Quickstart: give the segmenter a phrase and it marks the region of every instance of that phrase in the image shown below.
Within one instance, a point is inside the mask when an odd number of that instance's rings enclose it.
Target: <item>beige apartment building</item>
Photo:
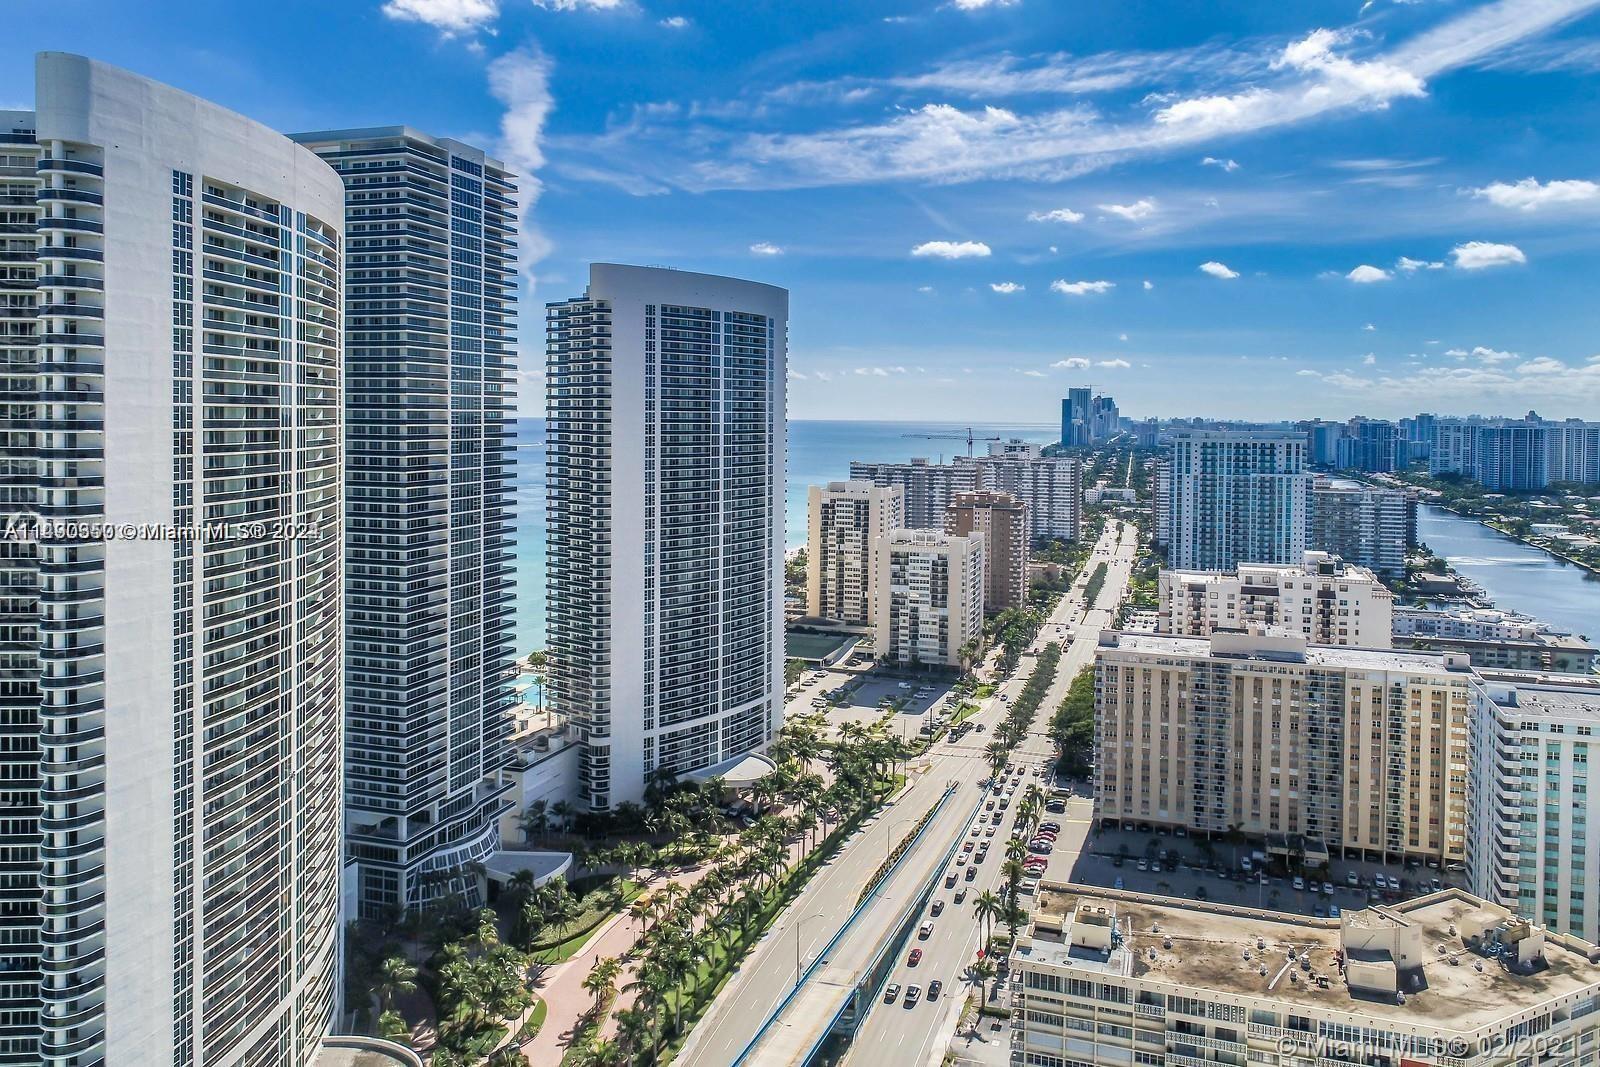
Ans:
[[[891,531],[904,526],[904,489],[898,486],[878,486],[866,481],[833,481],[824,486],[808,487],[807,615],[855,626],[872,626],[874,618],[873,584],[877,569],[875,561],[878,541]]]
[[[1029,518],[1027,505],[1010,494],[990,491],[956,493],[945,513],[945,533],[960,536],[976,533],[984,538],[985,560],[983,583],[983,608],[986,613],[994,614],[1009,608],[1023,608],[1027,605],[1028,577]]]
[[[1315,646],[1296,634],[1218,631],[1207,638],[1113,632],[1102,633],[1096,664],[1099,817],[1108,824],[1170,826],[1213,835],[1236,831],[1257,838],[1299,834],[1334,851],[1385,861],[1412,857],[1456,864],[1465,856],[1468,738],[1474,676],[1466,655]]]
[[[1600,1041],[1600,954],[1591,943],[1555,933],[1458,889],[1326,919],[1046,883],[1008,961],[1012,976],[1013,1062],[1033,1067],[1080,1067],[1103,1064],[1167,1067],[1496,1067],[1509,1064],[1566,1067],[1594,1064]]]
[[[1392,647],[1393,596],[1373,572],[1323,552],[1309,551],[1295,564],[1241,564],[1233,571],[1162,570],[1159,579],[1159,632],[1200,638],[1216,631],[1268,625],[1303,635],[1310,644],[1386,649]]]
[[[982,634],[984,540],[981,534],[954,535],[922,530],[896,530],[879,540],[875,638],[875,649],[878,659],[906,665],[960,666],[962,647]]]

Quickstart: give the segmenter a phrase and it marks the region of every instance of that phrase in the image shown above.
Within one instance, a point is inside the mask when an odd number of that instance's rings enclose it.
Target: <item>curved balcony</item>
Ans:
[[[43,157],[36,162],[36,171],[40,173],[54,172],[103,176],[103,167],[95,163],[79,160],[58,159],[49,157]]]

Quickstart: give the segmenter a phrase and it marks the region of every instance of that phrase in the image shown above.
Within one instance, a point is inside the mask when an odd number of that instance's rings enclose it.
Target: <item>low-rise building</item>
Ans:
[[[1177,1067],[1341,1067],[1348,1065],[1483,1067],[1517,1061],[1559,1067],[1594,1063],[1600,1028],[1600,953],[1587,941],[1552,933],[1494,904],[1454,888],[1410,901],[1325,919],[1048,883],[1041,886],[1029,921],[1010,956],[1015,1062],[1034,1067],[1117,1064]]]
[[[1394,611],[1393,630],[1395,647],[1466,652],[1476,667],[1494,670],[1541,671],[1586,674],[1594,671],[1600,651],[1584,639],[1557,631],[1531,617],[1491,608],[1462,608],[1445,611],[1403,607]]]
[[[976,533],[984,538],[983,608],[989,614],[1026,607],[1028,594],[1028,507],[1010,494],[982,491],[956,494],[946,512],[945,533],[960,536]]]
[[[1230,572],[1163,570],[1159,577],[1160,632],[1201,638],[1219,630],[1237,630],[1253,626],[1276,627],[1300,634],[1311,644],[1390,648],[1393,596],[1372,571],[1323,552],[1306,552],[1299,564],[1242,564]]]
[[[879,659],[905,665],[960,666],[963,648],[982,635],[984,536],[976,533],[961,536],[918,530],[897,530],[881,538],[878,553],[878,594],[876,604],[875,649]]]
[[[1254,838],[1299,834],[1336,852],[1379,860],[1417,859],[1447,864],[1464,860],[1467,815],[1467,733],[1474,676],[1467,656],[1310,645],[1297,633],[1216,630],[1209,638],[1103,632],[1096,658],[1097,801],[1099,817],[1107,824],[1164,826],[1213,835],[1238,832]]]

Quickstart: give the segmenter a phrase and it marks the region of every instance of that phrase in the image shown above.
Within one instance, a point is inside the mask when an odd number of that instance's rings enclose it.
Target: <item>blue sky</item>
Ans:
[[[541,301],[579,293],[589,260],[655,263],[756,278],[791,288],[791,416],[1050,422],[1068,385],[1090,384],[1117,397],[1125,414],[1286,417],[1525,411],[1600,419],[1600,0],[1255,2],[1003,0],[351,0],[210,5],[199,20],[192,4],[78,2],[36,5],[13,28],[11,56],[45,48],[81,52],[185,88],[287,131],[398,122],[484,144],[527,175],[524,411],[540,408]],[[31,104],[31,69],[19,60],[0,68],[0,108]]]

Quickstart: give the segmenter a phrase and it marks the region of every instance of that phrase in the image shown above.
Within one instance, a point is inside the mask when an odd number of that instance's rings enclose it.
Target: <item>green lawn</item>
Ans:
[[[621,908],[614,906],[614,895],[609,889],[599,888],[584,896],[584,911],[573,922],[565,925],[554,935],[546,938],[534,949],[532,954],[536,962],[547,965],[559,963],[575,955],[597,927],[624,909],[641,894],[643,886],[631,880],[624,880]]]

